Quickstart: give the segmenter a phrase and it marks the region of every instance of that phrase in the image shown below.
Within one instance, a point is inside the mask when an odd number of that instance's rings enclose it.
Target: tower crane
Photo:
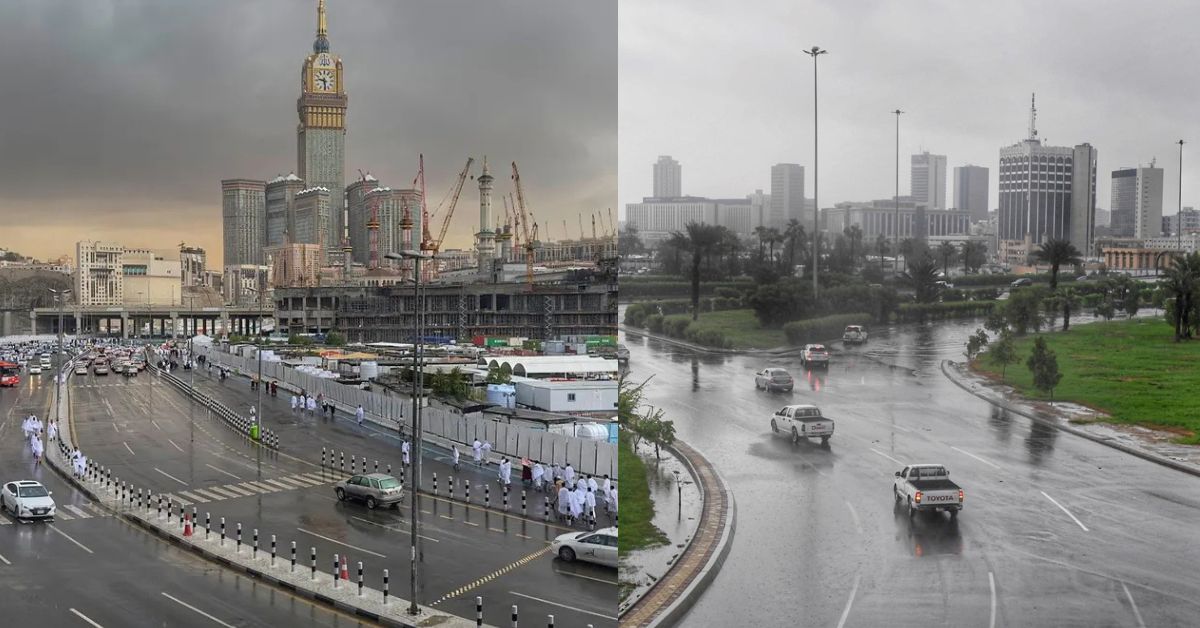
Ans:
[[[577,215],[579,221],[579,225],[580,241],[583,241],[585,238],[582,220],[582,214]]]
[[[592,238],[593,240],[597,240],[596,221],[596,216],[594,211],[591,216]]]
[[[421,251],[429,251],[432,256],[436,257],[446,236],[453,213],[474,160],[469,156],[463,169],[459,174],[456,182],[446,196],[432,214],[434,218],[445,206],[447,211],[440,228],[439,234],[436,240],[425,241],[421,242]],[[427,227],[424,234],[428,237]],[[447,206],[446,198],[450,198]]]
[[[612,209],[610,206],[608,209],[610,238],[616,239],[617,235],[617,226],[613,216]]]
[[[517,196],[517,215],[521,219],[522,233],[524,237],[524,245],[526,261],[526,279],[530,289],[533,290],[533,274],[534,252],[533,240],[531,237],[525,201],[519,173],[515,160],[512,164],[512,176]]]
[[[564,218],[563,220],[563,227],[564,241],[570,240],[569,239],[569,234],[566,220]]]

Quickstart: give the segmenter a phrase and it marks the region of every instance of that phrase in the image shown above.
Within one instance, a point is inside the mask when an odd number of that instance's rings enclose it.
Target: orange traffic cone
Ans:
[[[343,556],[341,560],[340,578],[343,580],[348,580],[349,578],[348,567],[346,558]]]
[[[193,531],[192,522],[190,518],[190,512],[185,515],[184,529],[183,536],[188,537],[193,535]]]

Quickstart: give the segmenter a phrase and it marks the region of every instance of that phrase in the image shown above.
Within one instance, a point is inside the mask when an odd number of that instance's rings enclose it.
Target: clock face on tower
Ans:
[[[314,86],[320,91],[333,91],[336,87],[334,74],[331,70],[323,69],[316,72],[314,76]]]

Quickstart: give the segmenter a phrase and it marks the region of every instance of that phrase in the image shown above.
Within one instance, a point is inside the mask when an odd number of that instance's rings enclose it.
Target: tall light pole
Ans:
[[[898,262],[900,245],[899,230],[900,219],[899,206],[899,178],[900,164],[899,159],[900,117],[904,112],[898,109],[891,112],[896,115],[895,174],[895,202],[894,227],[895,239],[893,255],[894,255],[894,274],[899,275],[899,266]]]
[[[1181,237],[1183,225],[1182,206],[1182,157],[1184,140],[1178,140],[1179,148],[1179,172],[1178,195],[1178,205],[1176,225],[1177,237],[1177,245],[1182,255],[1182,242]]]
[[[58,301],[58,335],[57,339],[58,345],[58,371],[56,375],[56,420],[61,421],[61,404],[63,376],[63,310],[65,298],[72,291],[69,289],[63,289],[59,290],[48,288]]]
[[[415,452],[413,459],[413,485],[410,490],[411,524],[411,600],[408,613],[416,616],[419,612],[417,599],[418,557],[418,545],[420,525],[419,493],[421,484],[422,435],[420,394],[423,388],[423,337],[424,305],[420,300],[421,276],[420,268],[422,260],[432,259],[431,255],[420,251],[404,250],[398,253],[388,253],[384,256],[389,259],[411,259],[414,263],[414,309],[415,327],[413,389],[413,448]]]
[[[814,164],[813,168],[814,174],[814,221],[812,262],[813,266],[813,296],[816,300],[818,292],[819,236],[819,207],[818,192],[819,188],[818,175],[819,171],[818,160],[818,145],[817,124],[818,120],[817,77],[817,57],[822,54],[827,54],[826,50],[821,49],[817,46],[813,46],[810,50],[805,50],[804,53],[812,57],[814,69]]]

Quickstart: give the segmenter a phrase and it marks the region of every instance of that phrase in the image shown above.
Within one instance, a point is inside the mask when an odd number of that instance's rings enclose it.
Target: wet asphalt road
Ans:
[[[273,399],[264,394],[263,422],[279,434],[284,450],[281,454],[265,453],[189,404],[183,394],[146,371],[136,378],[84,376],[71,379],[76,436],[93,458],[112,468],[114,474],[136,485],[190,499],[193,488],[209,492],[239,486],[252,495],[194,502],[201,521],[210,511],[215,531],[220,517],[225,517],[230,535],[240,521],[245,542],[258,527],[261,547],[267,549],[271,533],[276,535],[281,556],[297,541],[299,564],[309,566],[310,547],[317,547],[319,571],[327,572],[334,553],[348,555],[351,566],[362,560],[366,585],[381,588],[382,569],[389,568],[391,591],[407,599],[410,589],[409,499],[405,499],[400,510],[369,510],[360,504],[337,502],[331,484],[341,476],[320,468],[321,448],[345,453],[346,461],[365,458],[400,476],[401,458],[398,439],[373,426],[357,427],[350,416],[331,421],[292,413],[284,396]],[[444,495],[449,474],[456,475],[456,492],[461,500],[464,479],[471,479],[473,507],[425,496],[421,501],[423,562],[417,595],[421,602],[473,619],[475,595],[485,597],[485,622],[507,626],[512,604],[520,606],[522,616],[543,621],[551,613],[559,626],[615,626],[616,580],[614,570],[583,563],[565,563],[547,554],[548,540],[569,530],[542,522],[541,494],[529,493],[529,517],[520,517],[519,477],[510,496],[511,515],[481,510],[483,483],[491,483],[491,505],[500,506],[501,498],[494,471],[473,469],[466,452],[460,473],[454,474],[447,453],[427,446],[425,487],[430,488],[435,471]],[[230,377],[223,383],[199,369],[195,376],[196,386],[235,408],[244,409],[258,400],[244,379]],[[265,493],[245,489],[245,482],[273,481],[295,486]]]
[[[20,423],[29,412],[46,417],[53,377],[45,374],[14,389],[0,389],[0,480],[36,479],[51,490],[60,514],[54,522],[18,522],[5,512],[0,519],[0,625],[107,627],[178,626],[211,628],[215,626],[315,626],[348,627],[364,625],[347,615],[318,606],[210,563],[174,547],[96,507],[47,466],[36,466],[21,436]]]
[[[1200,615],[1200,479],[992,409],[945,378],[937,367],[942,358],[960,359],[966,337],[980,322],[968,321],[873,331],[869,345],[846,350],[837,342],[828,372],[806,372],[793,357],[702,356],[630,333],[622,335],[631,352],[631,376],[637,382],[652,375],[646,401],[665,409],[680,438],[704,453],[720,470],[738,502],[738,525],[729,557],[714,582],[683,622],[685,626],[1059,626],[1195,626]],[[966,493],[965,509],[955,522],[945,514],[919,515],[913,521],[892,506],[892,474],[908,463],[943,463]],[[829,449],[805,443],[796,446],[770,433],[770,414],[788,403],[814,403],[837,422]],[[765,366],[787,367],[798,380],[794,394],[755,391],[754,372]]]

